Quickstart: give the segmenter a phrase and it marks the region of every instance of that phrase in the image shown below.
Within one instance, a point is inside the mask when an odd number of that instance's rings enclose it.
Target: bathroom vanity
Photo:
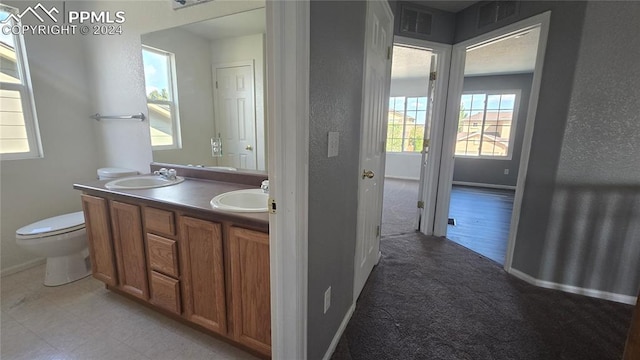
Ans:
[[[265,357],[271,356],[271,342],[268,214],[230,212],[215,210],[210,204],[210,200],[217,195],[231,191],[259,187],[265,175],[207,171],[185,167],[176,169],[187,180],[175,185],[150,189],[128,190],[124,189],[110,190],[105,187],[105,180],[74,184],[74,188],[82,191],[82,201],[94,277],[105,283],[108,289],[139,301],[167,315],[187,323],[203,331],[218,335],[230,342]]]

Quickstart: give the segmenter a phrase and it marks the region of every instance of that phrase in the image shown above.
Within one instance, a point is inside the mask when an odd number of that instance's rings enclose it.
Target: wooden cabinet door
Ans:
[[[118,287],[123,291],[142,299],[149,300],[148,280],[144,241],[142,227],[140,208],[138,206],[115,201],[111,201],[111,215],[116,261],[119,277],[119,283]]]
[[[211,222],[185,216],[181,216],[179,224],[180,238],[179,242],[183,291],[183,302],[185,318],[215,332],[226,335],[226,309],[221,225]]]
[[[269,234],[235,227],[231,227],[229,235],[230,278],[232,294],[233,333],[235,340],[261,352],[269,356],[271,355],[270,278]]]
[[[150,301],[151,303],[179,315],[181,312],[179,281],[175,279],[154,271],[150,271],[150,278],[151,292]]]
[[[93,277],[109,285],[114,286],[117,284],[117,280],[109,215],[108,203],[106,199],[83,194],[81,197],[85,220]]]

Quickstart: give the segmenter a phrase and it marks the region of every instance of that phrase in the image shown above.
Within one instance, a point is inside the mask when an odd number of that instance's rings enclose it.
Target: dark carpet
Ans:
[[[371,275],[358,301],[356,309],[332,357],[333,360],[350,359],[474,359],[534,359],[621,360],[633,306],[535,287],[509,275],[494,262],[443,238],[429,237],[416,233],[382,238],[381,244],[382,259]]]

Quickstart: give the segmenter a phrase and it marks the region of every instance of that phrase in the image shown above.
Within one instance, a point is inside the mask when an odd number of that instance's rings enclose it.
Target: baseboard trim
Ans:
[[[46,263],[46,258],[41,258],[33,260],[7,268],[0,271],[0,277],[4,277],[24,270],[41,265],[42,264]]]
[[[419,181],[419,178],[408,177],[396,176],[389,176],[385,175],[385,179],[391,179],[404,180]]]
[[[323,357],[323,360],[329,360],[333,354],[341,337],[343,334],[349,321],[354,313],[356,304],[354,303],[349,309],[346,314],[331,343],[327,351]]]
[[[542,280],[533,277],[523,272],[513,268],[512,268],[507,271],[512,275],[526,282],[536,286],[551,289],[587,296],[631,305],[635,305],[637,300],[635,296],[626,295],[614,293],[598,290],[585,288]]]
[[[453,185],[457,185],[475,187],[491,188],[498,189],[516,190],[516,186],[503,185],[497,184],[491,184],[479,183],[469,182],[457,181],[453,181],[452,183]]]

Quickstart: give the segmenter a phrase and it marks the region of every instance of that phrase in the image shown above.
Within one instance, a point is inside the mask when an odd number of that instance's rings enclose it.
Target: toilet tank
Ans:
[[[97,170],[98,179],[103,180],[113,179],[118,178],[137,175],[139,173],[135,170],[123,168],[111,167],[107,167],[105,168],[101,168]]]

